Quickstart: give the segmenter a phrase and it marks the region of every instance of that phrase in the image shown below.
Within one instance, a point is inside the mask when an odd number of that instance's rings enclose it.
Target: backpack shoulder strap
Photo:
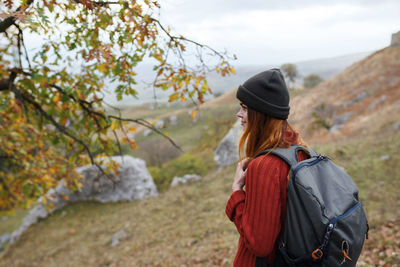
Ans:
[[[310,148],[299,145],[294,144],[287,148],[282,148],[268,149],[262,152],[256,156],[256,157],[267,154],[269,153],[279,157],[283,160],[291,167],[295,165],[299,162],[297,152],[299,151],[303,151],[310,155],[310,157],[316,157],[319,155],[315,151]]]

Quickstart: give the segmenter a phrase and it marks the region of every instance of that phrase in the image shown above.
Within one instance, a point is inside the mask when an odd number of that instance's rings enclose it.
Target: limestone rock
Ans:
[[[120,241],[121,241],[127,238],[127,234],[123,228],[122,230],[121,230],[115,234],[113,236],[111,240],[111,246],[114,246],[112,247],[119,245]]]
[[[348,112],[341,116],[335,119],[335,120],[329,130],[330,133],[333,134],[337,132],[341,129],[344,128],[344,124],[352,117],[353,113],[354,112]]]
[[[110,179],[100,176],[100,172],[95,165],[90,165],[78,168],[77,171],[84,176],[82,183],[83,185],[80,192],[78,191],[71,195],[69,197],[71,201],[86,200],[94,200],[102,202],[132,201],[142,199],[148,196],[156,196],[158,193],[152,178],[147,169],[144,161],[130,156],[126,156],[120,157],[118,156],[111,159],[121,165],[118,171],[118,176],[112,178],[116,181],[115,186]]]
[[[152,130],[150,129],[145,129],[142,134],[145,138],[146,137],[149,136],[152,132]]]
[[[372,103],[371,103],[367,109],[369,111],[375,109],[375,107],[382,104],[387,98],[387,96],[386,95],[382,95],[379,99]]]
[[[393,47],[400,46],[400,31],[396,33],[393,33],[392,35],[391,42],[391,46]]]
[[[172,115],[169,119],[170,124],[175,126],[176,125],[178,124],[178,119],[177,115]]]
[[[198,175],[194,174],[187,174],[182,177],[174,177],[173,180],[170,185],[171,187],[175,187],[175,186],[188,183],[190,181],[198,181],[202,178]]]
[[[214,159],[218,165],[222,166],[226,166],[235,163],[239,160],[238,155],[238,143],[242,133],[242,127],[239,119],[221,141],[217,148],[214,151]]]
[[[163,120],[157,120],[154,125],[154,127],[158,129],[163,128],[165,124]]]
[[[396,131],[400,129],[400,120],[396,121],[394,124],[393,122],[392,129]]]

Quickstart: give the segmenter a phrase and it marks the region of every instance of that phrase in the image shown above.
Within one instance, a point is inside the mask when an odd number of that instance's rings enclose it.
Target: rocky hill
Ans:
[[[377,134],[386,130],[397,130],[400,125],[400,47],[388,47],[374,53],[362,60],[352,65],[339,74],[309,90],[305,90],[292,99],[291,105],[292,107],[290,120],[303,134],[306,141],[312,143],[325,143],[341,139]]]

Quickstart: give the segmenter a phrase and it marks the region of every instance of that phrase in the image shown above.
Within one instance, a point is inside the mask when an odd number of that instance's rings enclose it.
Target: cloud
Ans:
[[[277,63],[287,61],[291,62],[316,58],[334,56],[379,49],[389,44],[391,33],[399,30],[400,24],[400,1],[374,1],[370,0],[346,1],[338,0],[322,5],[320,1],[310,0],[290,1],[224,1],[225,7],[220,0],[211,3],[209,0],[203,1],[198,5],[199,1],[186,1],[174,0],[174,12],[165,11],[168,15],[167,19],[176,31],[203,43],[207,43],[219,49],[227,48],[231,52],[238,55],[240,64],[252,64]]]

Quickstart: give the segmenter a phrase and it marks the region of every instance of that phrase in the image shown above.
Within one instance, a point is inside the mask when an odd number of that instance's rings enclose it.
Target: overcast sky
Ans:
[[[391,34],[400,30],[400,0],[263,0],[258,1],[254,0],[161,0],[161,21],[170,26],[175,32],[202,43],[210,45],[218,50],[227,50],[239,58],[233,65],[256,65],[277,64],[344,55],[348,54],[378,50],[390,44]]]

